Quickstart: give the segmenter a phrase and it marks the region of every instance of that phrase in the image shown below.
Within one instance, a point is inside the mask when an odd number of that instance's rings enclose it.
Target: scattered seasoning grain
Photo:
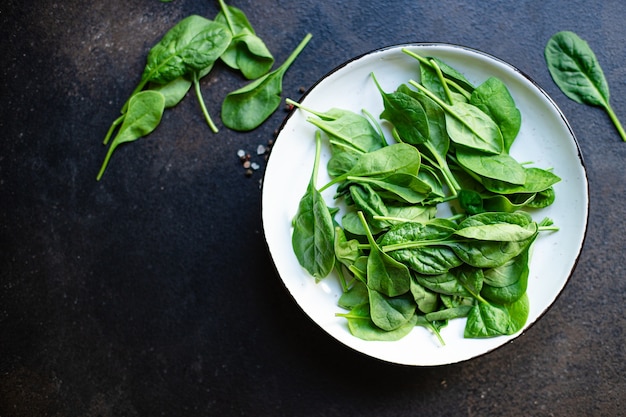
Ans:
[[[299,88],[299,92],[302,93],[304,93],[306,90],[304,86],[300,86]]]
[[[259,163],[252,161],[252,157],[250,153],[242,149],[237,151],[237,155],[240,160],[245,173],[245,177],[249,177],[253,175],[254,171],[261,169],[261,165]],[[267,144],[259,144],[256,149],[256,156],[262,156],[264,161],[268,160],[271,149],[275,142],[275,138],[278,134],[279,130],[278,129],[274,131],[274,137],[268,140]]]

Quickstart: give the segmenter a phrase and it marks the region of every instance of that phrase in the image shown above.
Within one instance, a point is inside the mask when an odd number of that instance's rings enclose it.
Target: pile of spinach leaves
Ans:
[[[257,128],[276,111],[281,101],[283,75],[313,36],[307,34],[287,60],[275,70],[270,72],[274,62],[273,56],[261,38],[257,36],[247,17],[242,10],[226,4],[223,0],[218,0],[221,9],[213,21],[197,15],[191,15],[181,20],[165,34],[159,42],[150,49],[140,81],[122,108],[120,116],[113,121],[103,141],[109,147],[102,165],[97,175],[97,180],[101,179],[113,153],[120,144],[134,141],[146,136],[158,127],[165,109],[177,106],[193,86],[202,113],[210,129],[217,134],[218,129],[207,110],[200,86],[200,80],[209,74],[216,62],[221,59],[228,67],[240,71],[245,78],[252,81],[246,86],[227,95],[223,101],[221,117],[225,126],[236,131],[248,131]]]
[[[351,334],[365,340],[399,340],[417,326],[427,327],[443,342],[439,332],[451,319],[466,318],[464,337],[480,338],[514,334],[524,327],[528,317],[529,302],[526,292],[528,282],[530,250],[540,231],[558,230],[549,218],[536,223],[525,208],[544,208],[554,202],[554,186],[561,179],[550,170],[519,163],[509,153],[521,127],[521,115],[508,89],[500,79],[492,77],[475,87],[460,72],[435,58],[423,57],[404,49],[419,62],[420,82],[411,80],[386,93],[371,74],[385,106],[378,121],[364,110],[362,114],[336,108],[323,112],[307,108],[292,100],[288,102],[311,114],[307,120],[316,126],[316,156],[311,179],[293,220],[292,247],[300,264],[318,281],[336,271],[344,291],[337,304],[348,312],[336,314],[346,318]],[[316,183],[322,134],[330,144],[331,156],[326,167],[332,181],[318,188]],[[336,184],[335,202],[343,201],[345,210],[340,222],[336,219],[338,208],[329,206],[320,193]],[[436,211],[440,204],[448,204],[454,214],[440,218]],[[380,123],[391,125],[392,141],[386,138]]]

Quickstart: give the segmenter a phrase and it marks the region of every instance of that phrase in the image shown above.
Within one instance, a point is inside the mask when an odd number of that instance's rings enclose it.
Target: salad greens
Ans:
[[[626,141],[626,133],[609,102],[610,97],[608,84],[596,55],[587,43],[576,34],[569,31],[561,31],[552,36],[547,43],[544,54],[549,71],[554,81],[566,96],[579,103],[602,107],[607,113],[618,131],[623,141]]]
[[[113,121],[103,141],[104,146],[114,137],[96,179],[101,179],[113,152],[121,143],[130,142],[147,135],[156,128],[165,109],[173,107],[183,100],[193,86],[201,111],[209,127],[216,134],[218,130],[209,113],[202,95],[200,80],[209,74],[219,59],[232,69],[239,70],[245,78],[253,81],[247,86],[227,95],[223,102],[222,118],[225,125],[235,130],[250,130],[256,128],[274,113],[278,107],[282,90],[282,80],[286,71],[311,38],[309,33],[283,65],[270,73],[274,58],[262,39],[258,37],[244,12],[237,8],[226,4],[224,0],[218,0],[220,11],[212,21],[196,14],[186,17],[173,26],[148,53],[146,64],[139,82],[121,109],[121,115]],[[134,110],[131,118],[131,106],[134,102]],[[137,113],[142,113],[143,117],[137,117]]]
[[[403,50],[418,61],[420,81],[410,80],[389,92],[384,91],[372,73],[372,79],[379,92],[384,109],[377,120],[363,110],[364,115],[341,109],[319,111],[307,108],[292,100],[287,102],[310,114],[306,119],[316,127],[316,153],[313,174],[293,223],[292,245],[299,262],[318,281],[335,271],[344,290],[337,304],[347,311],[335,314],[345,318],[351,334],[365,340],[397,340],[405,336],[416,326],[426,327],[444,343],[439,331],[452,319],[466,318],[464,337],[480,338],[514,334],[523,328],[528,318],[529,301],[526,293],[531,247],[541,233],[558,230],[549,218],[536,222],[528,211],[549,206],[555,199],[553,187],[561,179],[550,170],[519,163],[509,152],[520,130],[522,116],[506,86],[501,80],[491,77],[475,87],[458,71],[438,59],[419,56],[410,50]],[[331,152],[327,168],[331,180],[318,188],[315,184],[319,162],[319,149],[322,135],[328,140]],[[319,193],[335,185],[334,201],[345,209],[330,208]],[[436,215],[441,204],[449,205],[453,214],[445,216]],[[386,138],[381,127],[382,121],[390,126],[391,139]],[[341,212],[341,221],[333,219]]]

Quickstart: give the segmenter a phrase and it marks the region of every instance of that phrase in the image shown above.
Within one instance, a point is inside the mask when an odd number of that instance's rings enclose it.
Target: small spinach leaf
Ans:
[[[458,148],[456,151],[457,162],[463,167],[473,172],[481,177],[503,181],[513,184],[523,185],[526,181],[526,172],[525,168],[507,153],[493,154],[487,154],[473,150]]]
[[[485,113],[477,107],[471,104],[463,102],[456,102],[452,104],[447,104],[435,96],[427,89],[414,81],[408,82],[427,95],[443,108],[446,113],[446,128],[451,140],[459,145],[492,154],[498,154],[502,152],[503,148],[503,138],[499,128],[489,115]]]
[[[416,305],[411,295],[398,296],[390,297],[368,287],[370,309],[370,313],[372,320],[376,326],[386,331],[392,331],[400,328],[411,320],[415,314]]]
[[[464,336],[470,338],[482,338],[503,335],[509,335],[515,333],[516,328],[511,321],[511,317],[506,308],[498,305],[494,305],[487,303],[481,302],[471,308],[468,314],[466,325],[464,332]]]
[[[392,258],[381,250],[373,237],[362,212],[357,212],[365,230],[370,246],[370,251],[367,264],[367,283],[368,289],[373,290],[388,297],[395,297],[407,293],[410,288],[410,272],[406,266]],[[370,303],[372,297],[370,291]]]
[[[294,228],[292,236],[292,246],[300,265],[304,268],[318,281],[327,276],[332,270],[335,264],[334,241],[334,224],[328,207],[315,185],[318,169],[321,145],[321,139],[318,131],[316,138],[316,152],[312,174],[305,194],[300,201],[297,213],[293,221]]]
[[[504,141],[504,150],[508,153],[521,128],[521,113],[503,81],[495,77],[490,77],[473,91],[469,102],[474,105],[491,117],[499,127]]]
[[[272,115],[280,105],[281,99],[283,78],[287,70],[310,40],[312,35],[308,33],[283,64],[276,69],[243,87],[228,94],[222,104],[221,115],[224,125],[234,130],[241,131],[251,131],[260,125]]]
[[[136,140],[151,133],[159,124],[165,107],[165,99],[162,93],[155,91],[147,90],[133,95],[129,101],[127,110],[121,126],[117,134],[110,145],[104,161],[97,176],[97,180],[100,180],[107,166],[111,156],[114,151],[120,144]]]
[[[274,58],[263,41],[256,35],[254,30],[247,17],[242,10],[226,4],[223,0],[219,0],[221,10],[215,18],[215,21],[225,24],[230,30],[232,34],[232,39],[230,44],[221,56],[222,61],[230,67],[234,69],[239,69],[247,79],[255,79],[267,73],[271,68],[274,62]]]
[[[381,87],[372,72],[372,77],[383,99],[384,109],[380,117],[391,122],[400,135],[407,143],[414,144],[418,144],[423,143],[428,140],[429,135],[429,126],[427,117],[425,112],[419,101],[401,91],[397,91],[392,93],[386,93]]]
[[[355,280],[354,284],[350,287],[347,291],[343,292],[338,301],[338,305],[343,308],[350,310],[354,308],[369,302],[369,297],[367,288],[365,284],[359,280]]]
[[[414,314],[409,320],[398,328],[388,331],[382,329],[375,325],[370,316],[370,306],[368,302],[352,309],[347,313],[336,313],[336,317],[343,317],[347,319],[349,331],[354,336],[366,341],[396,341],[401,339],[411,332],[418,320],[418,316]]]
[[[527,213],[523,212],[507,213],[500,213],[486,212],[471,216],[461,222],[455,232],[455,235],[478,240],[499,241],[503,242],[508,241],[524,241],[534,236],[537,232],[538,226]]]

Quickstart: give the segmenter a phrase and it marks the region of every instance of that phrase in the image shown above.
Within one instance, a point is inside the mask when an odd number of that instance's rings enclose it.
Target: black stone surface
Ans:
[[[234,0],[230,3],[244,10],[280,63],[309,31],[314,38],[284,77],[284,95],[295,99],[325,73],[351,57],[379,47],[408,42],[449,42],[483,50],[515,65],[546,90],[563,110],[578,137],[589,175],[591,205],[587,241],[575,273],[552,309],[522,337],[485,357],[454,365],[431,368],[399,367],[361,356],[332,340],[301,312],[284,290],[264,245],[260,215],[260,182],[266,161],[254,155],[257,145],[269,143],[286,114],[281,108],[259,130],[239,134],[222,127],[218,116],[222,97],[245,82],[221,64],[202,83],[205,99],[221,130],[216,136],[205,126],[193,94],[165,115],[160,127],[148,138],[118,149],[101,183],[94,178],[107,150],[99,143],[140,76],[148,49],[178,20],[193,13],[212,18],[218,11],[217,2],[196,0],[36,1],[5,0],[0,6],[0,136],[0,416],[475,416],[618,416],[626,409],[625,295],[626,285],[623,257],[626,210],[622,200],[626,192],[626,148],[602,110],[577,104],[565,97],[552,82],[542,56],[548,37],[560,30],[573,30],[590,42],[610,83],[614,109],[626,121],[626,13],[622,0],[537,0],[515,1],[445,0],[437,2],[352,0],[333,2],[289,0]],[[262,168],[247,178],[236,154],[240,148],[251,153]]]

